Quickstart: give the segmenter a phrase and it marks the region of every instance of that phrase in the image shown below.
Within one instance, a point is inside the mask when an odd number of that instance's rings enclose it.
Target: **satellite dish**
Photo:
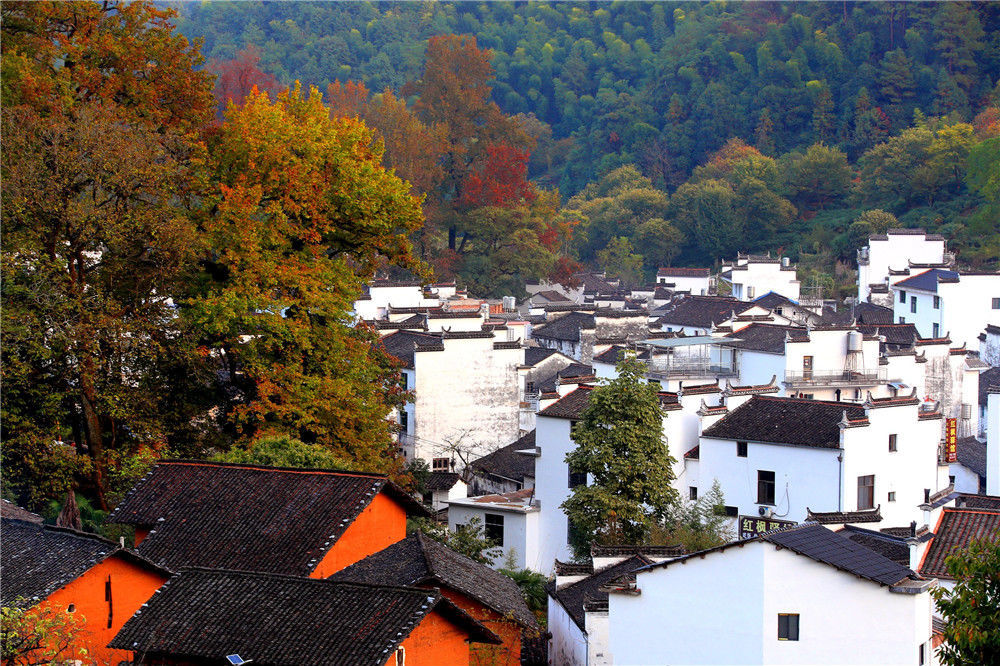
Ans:
[[[228,663],[232,666],[240,666],[251,663],[254,660],[245,660],[238,654],[232,654],[225,657]]]

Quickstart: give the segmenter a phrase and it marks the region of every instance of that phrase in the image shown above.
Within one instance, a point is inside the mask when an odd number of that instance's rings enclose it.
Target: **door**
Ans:
[[[813,376],[813,356],[803,356],[803,379],[811,380]]]

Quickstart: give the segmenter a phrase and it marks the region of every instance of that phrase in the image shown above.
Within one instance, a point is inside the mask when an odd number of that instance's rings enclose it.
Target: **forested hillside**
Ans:
[[[491,101],[517,124],[476,139],[530,151],[527,174],[536,188],[558,189],[568,218],[577,219],[561,269],[572,259],[615,269],[615,259],[639,252],[647,275],[660,263],[708,264],[738,251],[784,250],[830,280],[870,228],[897,222],[879,213],[855,224],[865,211],[882,210],[905,224],[947,233],[962,261],[978,266],[998,256],[996,215],[984,211],[996,193],[986,183],[996,155],[1000,116],[1000,7],[994,3],[615,3],[178,3],[180,32],[204,40],[202,50],[217,73],[247,57],[246,47],[258,49],[261,80],[277,88],[297,80],[326,92],[330,84],[361,83],[371,92],[392,91],[394,104],[407,104],[428,127],[436,121],[419,93],[432,36],[469,35],[478,49],[488,50]],[[480,245],[472,258],[473,235],[435,214],[462,194],[464,174],[449,173],[449,193],[412,181],[433,208],[422,254],[443,276],[452,273],[492,292],[499,278],[505,290],[533,272],[557,272],[551,256],[513,266],[489,260],[494,252]],[[469,57],[454,64],[460,75],[471,75]],[[449,204],[448,214],[466,219],[468,211]],[[466,171],[482,159],[468,152]],[[430,138],[422,144],[426,154],[436,150]]]

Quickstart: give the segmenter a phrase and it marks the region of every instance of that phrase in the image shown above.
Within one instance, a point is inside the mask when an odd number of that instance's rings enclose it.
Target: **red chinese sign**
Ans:
[[[946,421],[945,444],[946,461],[949,463],[957,462],[957,441],[956,418],[948,418]]]
[[[795,521],[782,520],[771,518],[758,517],[742,515],[739,518],[739,523],[740,539],[750,539],[764,533],[797,525]]]

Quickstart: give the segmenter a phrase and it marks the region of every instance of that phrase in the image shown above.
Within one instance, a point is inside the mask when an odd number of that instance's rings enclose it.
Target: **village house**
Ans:
[[[503,640],[501,645],[475,644],[471,646],[469,666],[520,666],[521,660],[522,632],[538,633],[537,621],[527,606],[516,583],[511,579],[481,564],[418,532],[395,544],[358,562],[330,577],[331,581],[437,589],[445,597]]]
[[[941,585],[952,590],[955,584],[955,578],[947,571],[946,558],[956,549],[967,548],[972,539],[987,539],[1000,542],[1000,497],[967,495],[962,495],[956,501],[957,507],[944,507],[933,529],[933,534],[917,569],[922,576],[938,579]]]
[[[453,532],[462,526],[468,525],[475,519],[484,536],[500,549],[500,554],[490,565],[497,569],[507,567],[543,571],[541,556],[543,552],[543,543],[551,537],[542,531],[540,525],[540,507],[533,487],[528,487],[518,491],[449,500],[448,519],[449,530]]]
[[[533,429],[514,442],[472,462],[468,467],[469,477],[468,482],[469,496],[477,496],[489,494],[501,494],[533,487],[535,478],[536,431]]]
[[[79,649],[86,650],[87,660],[102,664],[115,664],[129,659],[129,652],[107,648],[109,642],[128,620],[170,578],[171,572],[130,550],[97,536],[69,529],[42,525],[38,522],[4,518],[0,520],[3,542],[0,552],[3,577],[0,599],[4,608],[15,606],[71,614],[83,621],[72,646],[75,655]]]
[[[642,567],[612,585],[609,597],[609,650],[615,664],[935,664],[932,648],[932,581],[922,577],[912,570],[819,525],[807,524]]]
[[[920,266],[927,267],[950,268],[954,261],[954,256],[946,251],[946,242],[943,236],[935,234],[927,234],[921,229],[890,229],[884,234],[870,236],[866,247],[857,250],[858,278],[858,302],[878,301],[880,305],[889,305],[886,288],[895,276]]]
[[[636,570],[654,563],[681,556],[685,550],[678,546],[595,546],[591,548],[591,561],[582,564],[557,562],[555,579],[547,586],[549,643],[549,663],[570,666],[605,666],[613,663],[608,645],[609,637],[608,590],[622,579],[630,579],[634,584],[634,574]]]
[[[126,496],[106,521],[134,526],[137,553],[159,565],[176,571],[185,566],[255,571],[323,578],[405,537],[407,515],[428,516],[427,510],[406,492],[381,475],[351,472],[277,468],[253,465],[191,461],[160,461]]]
[[[773,257],[766,255],[738,254],[734,262],[723,262],[719,277],[723,281],[729,284],[733,298],[744,301],[751,301],[770,292],[777,293],[795,301],[800,301],[800,284],[796,274],[797,267],[791,263],[787,257]]]
[[[110,646],[135,653],[134,663],[164,666],[253,663],[260,666],[325,666],[333,663],[396,666],[468,666],[471,643],[501,644],[499,638],[436,590],[337,582],[258,572],[188,569],[171,579],[116,635]]]
[[[921,337],[928,338],[949,337],[957,346],[974,350],[979,349],[979,337],[987,325],[1000,326],[1000,273],[987,273],[959,272],[937,268],[931,268],[892,282],[894,316],[898,323],[914,323]]]
[[[690,471],[686,475],[687,482],[698,487],[698,494],[708,493],[714,480],[719,482],[732,515],[771,517],[801,522],[812,512],[877,511],[884,526],[901,526],[924,518],[921,507],[929,496],[948,489],[947,466],[939,455],[940,413],[920,411],[920,402],[915,395],[900,398],[866,399],[864,404],[755,395],[738,406],[734,395],[727,398],[728,413],[701,433],[697,462],[697,485]]]
[[[468,488],[466,483],[457,472],[438,472],[430,472],[424,482],[424,491],[419,499],[433,511],[437,513],[447,509],[447,502],[451,499],[463,497],[467,495]]]
[[[540,347],[556,350],[584,364],[590,364],[594,356],[613,344],[627,343],[645,339],[649,335],[648,314],[645,310],[621,310],[593,307],[560,307],[547,308],[547,323],[532,329],[532,337]]]
[[[657,270],[656,283],[670,289],[675,292],[687,292],[692,295],[706,295],[710,293],[712,286],[709,268],[675,268],[662,267]]]

